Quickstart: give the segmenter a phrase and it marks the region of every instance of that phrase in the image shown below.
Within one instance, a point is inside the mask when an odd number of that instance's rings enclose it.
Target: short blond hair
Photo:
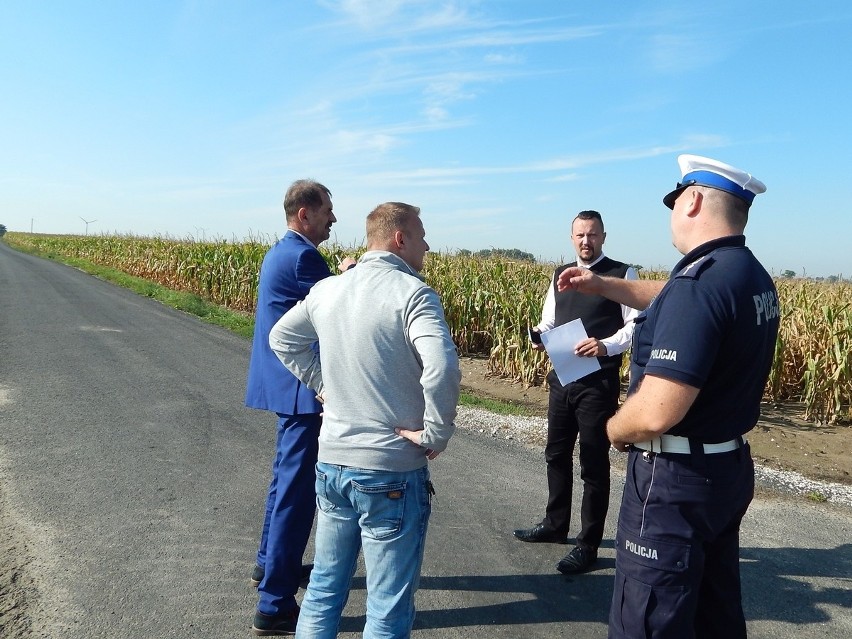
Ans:
[[[366,218],[366,234],[368,246],[383,245],[392,240],[397,231],[406,232],[413,220],[419,218],[420,208],[409,204],[398,202],[387,202],[377,206]]]
[[[742,233],[747,223],[750,205],[742,199],[728,192],[710,187],[695,186],[702,193],[706,203],[712,210],[717,211],[732,228]]]

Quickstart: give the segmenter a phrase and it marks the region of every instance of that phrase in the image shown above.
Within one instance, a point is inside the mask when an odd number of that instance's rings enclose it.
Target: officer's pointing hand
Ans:
[[[568,290],[575,290],[584,293],[597,293],[601,284],[601,278],[586,268],[576,267],[568,267],[562,271],[557,281],[557,288],[560,292]]]

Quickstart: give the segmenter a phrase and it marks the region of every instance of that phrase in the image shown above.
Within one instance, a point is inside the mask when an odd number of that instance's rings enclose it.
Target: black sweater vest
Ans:
[[[576,262],[557,267],[554,275],[553,282],[556,306],[555,311],[555,325],[558,326],[577,319],[581,319],[588,335],[599,339],[608,338],[624,326],[621,305],[598,295],[589,295],[570,290],[559,292],[556,286],[556,281],[564,269],[571,266],[576,266]],[[629,265],[605,257],[589,269],[597,275],[624,278]],[[618,355],[598,357],[601,368],[620,368],[622,356]]]

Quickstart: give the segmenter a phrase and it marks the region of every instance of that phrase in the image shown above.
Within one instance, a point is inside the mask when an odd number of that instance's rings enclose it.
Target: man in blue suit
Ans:
[[[315,511],[315,470],[322,408],[314,393],[287,370],[271,350],[268,341],[270,330],[282,315],[305,297],[316,282],[332,274],[316,246],[329,238],[332,224],[336,222],[328,188],[314,181],[300,180],[292,184],[285,195],[284,206],[288,231],[268,251],[261,266],[253,343],[247,381],[245,406],[275,412],[278,416],[276,455],[273,463],[265,516],[252,582],[258,587],[259,600],[253,626],[254,633],[262,636],[294,633],[299,610],[295,597],[300,582],[311,568],[302,566],[302,558],[309,538]],[[340,267],[347,267],[355,261],[348,258]]]

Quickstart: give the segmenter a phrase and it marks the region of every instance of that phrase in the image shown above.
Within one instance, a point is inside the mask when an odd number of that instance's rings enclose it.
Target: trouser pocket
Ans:
[[[378,540],[387,538],[399,533],[402,528],[406,497],[408,487],[405,481],[390,482],[367,485],[353,481],[352,485],[354,490],[353,496],[357,511],[361,514],[360,523],[362,529],[373,538]]]
[[[657,639],[689,637],[693,632],[692,625],[695,612],[696,594],[689,568],[690,548],[688,544],[650,539],[627,534],[620,529],[616,538],[617,548],[616,576],[610,618],[610,637],[651,638]]]

